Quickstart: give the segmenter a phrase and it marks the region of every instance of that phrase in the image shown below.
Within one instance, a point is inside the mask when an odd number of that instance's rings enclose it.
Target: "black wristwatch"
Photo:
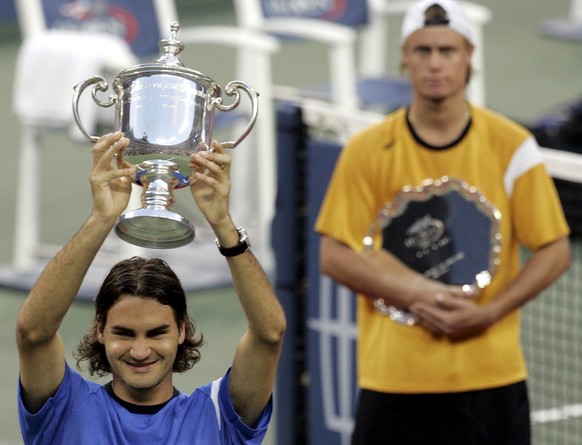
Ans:
[[[232,247],[226,248],[221,246],[217,237],[215,241],[218,248],[220,252],[223,256],[229,257],[233,257],[241,254],[245,252],[250,248],[250,244],[247,233],[245,229],[240,227],[236,229],[239,234],[239,243]]]

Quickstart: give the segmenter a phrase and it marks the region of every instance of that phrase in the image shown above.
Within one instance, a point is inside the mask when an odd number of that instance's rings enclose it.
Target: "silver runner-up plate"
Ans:
[[[405,186],[394,200],[380,209],[377,220],[373,223],[363,241],[365,251],[385,249],[407,266],[429,278],[447,284],[461,286],[467,293],[483,288],[489,284],[498,267],[502,241],[500,230],[501,213],[478,189],[457,178],[444,176],[437,180],[424,180],[420,186]],[[417,323],[416,317],[406,308],[399,308],[385,304],[384,300],[380,298],[374,301],[375,309],[398,323],[411,326]]]

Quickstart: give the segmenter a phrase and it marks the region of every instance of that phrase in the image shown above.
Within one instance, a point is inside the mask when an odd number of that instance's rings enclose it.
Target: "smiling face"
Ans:
[[[465,89],[470,70],[473,48],[462,35],[444,26],[429,26],[412,33],[402,48],[402,64],[409,74],[412,87],[415,95],[422,99],[437,102],[453,97],[464,96]]]
[[[176,357],[178,345],[183,343],[185,338],[185,326],[178,326],[172,307],[159,303],[156,299],[125,295],[118,299],[108,312],[106,323],[98,328],[98,341],[104,345],[107,358],[111,366],[113,378],[113,389],[117,396],[126,401],[137,404],[158,404],[169,400],[173,393],[172,378],[172,369]]]

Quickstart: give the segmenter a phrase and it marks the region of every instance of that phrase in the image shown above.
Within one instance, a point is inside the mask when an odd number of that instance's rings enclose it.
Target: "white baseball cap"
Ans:
[[[412,4],[407,10],[403,22],[401,32],[401,43],[405,42],[411,34],[427,26],[438,25],[444,25],[455,31],[463,36],[472,44],[474,43],[469,19],[462,6],[456,0],[422,0]],[[440,6],[446,13],[447,20],[432,21],[426,17],[427,10],[434,5]]]

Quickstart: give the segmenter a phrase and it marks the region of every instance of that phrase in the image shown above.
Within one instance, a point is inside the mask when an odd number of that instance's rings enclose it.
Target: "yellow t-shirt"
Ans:
[[[459,141],[447,148],[436,149],[427,147],[418,141],[408,127],[405,108],[394,112],[383,121],[354,136],[343,150],[337,164],[316,223],[316,231],[346,244],[356,250],[363,250],[362,240],[377,217],[378,210],[393,199],[406,185],[420,185],[425,179],[438,179],[445,176],[458,178],[477,188],[501,213],[502,248],[499,266],[490,285],[485,288],[477,302],[482,305],[494,298],[518,273],[520,265],[520,245],[533,250],[567,235],[569,231],[553,182],[546,172],[537,143],[527,130],[503,117],[482,108],[472,107],[472,121],[468,130]],[[526,378],[526,369],[520,343],[520,319],[516,310],[481,335],[462,342],[452,342],[447,339],[437,339],[421,326],[403,326],[378,313],[373,307],[371,299],[358,296],[358,377],[360,387],[376,391],[407,393],[467,391],[507,385]]]

